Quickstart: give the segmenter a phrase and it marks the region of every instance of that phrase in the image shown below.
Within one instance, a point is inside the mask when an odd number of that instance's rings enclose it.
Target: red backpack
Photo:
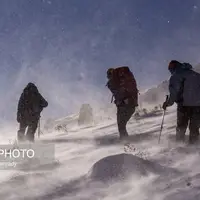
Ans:
[[[135,101],[137,105],[138,97],[138,93],[137,84],[135,78],[133,74],[127,66],[123,66],[121,67],[115,68],[113,72],[113,79],[116,85],[119,89],[123,88],[126,92],[127,98],[131,98],[135,100]]]

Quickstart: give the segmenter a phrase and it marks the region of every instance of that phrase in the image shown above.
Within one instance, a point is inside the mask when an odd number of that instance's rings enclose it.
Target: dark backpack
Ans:
[[[125,66],[121,67],[115,68],[112,74],[112,81],[113,81],[115,85],[119,90],[120,91],[121,89],[126,91],[125,96],[129,99],[133,99],[136,105],[138,102],[138,93],[137,84],[135,78],[133,74],[127,66]]]

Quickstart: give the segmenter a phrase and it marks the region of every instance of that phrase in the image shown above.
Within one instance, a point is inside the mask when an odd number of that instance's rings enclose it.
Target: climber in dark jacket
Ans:
[[[189,128],[190,132],[189,139],[189,143],[195,143],[198,139],[199,135],[200,115],[200,74],[192,70],[192,66],[188,63],[181,63],[173,59],[169,64],[168,68],[171,73],[171,77],[169,81],[169,91],[170,95],[168,100],[163,104],[163,109],[165,109],[169,106],[171,106],[175,103],[177,103],[177,118],[176,141],[185,141],[185,134],[189,122]]]
[[[114,102],[116,104],[117,110],[117,122],[120,139],[124,139],[128,137],[129,136],[126,127],[128,122],[134,113],[135,109],[138,105],[138,94],[137,85],[134,76],[131,76],[131,80],[130,77],[128,80],[127,76],[133,72],[130,72],[129,67],[124,67],[127,68],[129,73],[124,76],[127,77],[123,80],[123,83],[126,82],[130,83],[129,82],[133,83],[130,85],[121,86],[116,82],[122,82],[118,79],[114,79],[114,70],[118,70],[117,69],[109,68],[107,71],[107,75],[108,81],[106,85],[113,95],[112,100],[115,99]],[[123,70],[125,68],[123,67],[119,67]],[[133,93],[130,93],[134,90],[134,91],[137,91]],[[131,92],[129,90],[130,88]]]
[[[17,114],[17,120],[19,124],[18,139],[19,141],[23,141],[26,139],[30,141],[34,142],[34,137],[38,124],[40,118],[40,114],[44,108],[48,106],[48,103],[42,96],[39,92],[36,86],[32,83],[28,83],[28,85],[24,88],[23,92],[20,97],[18,105]],[[27,133],[25,139],[25,132],[26,128],[28,128]]]

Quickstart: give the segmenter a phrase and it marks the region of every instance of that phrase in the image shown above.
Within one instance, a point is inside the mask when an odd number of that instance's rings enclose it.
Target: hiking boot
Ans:
[[[194,144],[198,143],[199,139],[199,136],[189,136],[189,144]]]
[[[185,142],[185,136],[179,137],[176,136],[176,142]]]
[[[176,142],[185,142],[185,133],[181,131],[177,130],[176,135]]]
[[[28,140],[30,142],[34,142],[34,134],[27,134],[26,136],[26,140]]]
[[[25,140],[25,135],[23,133],[19,132],[18,132],[17,136],[17,140],[20,142],[26,141]]]
[[[128,138],[129,135],[127,134],[121,134],[120,136],[120,140],[121,138],[122,140]]]

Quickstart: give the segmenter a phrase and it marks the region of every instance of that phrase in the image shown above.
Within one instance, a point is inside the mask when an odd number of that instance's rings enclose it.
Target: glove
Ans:
[[[162,108],[163,108],[165,111],[168,106],[168,102],[165,101],[163,104]]]
[[[120,101],[114,100],[114,103],[117,105],[115,106],[119,106],[123,103]]]

